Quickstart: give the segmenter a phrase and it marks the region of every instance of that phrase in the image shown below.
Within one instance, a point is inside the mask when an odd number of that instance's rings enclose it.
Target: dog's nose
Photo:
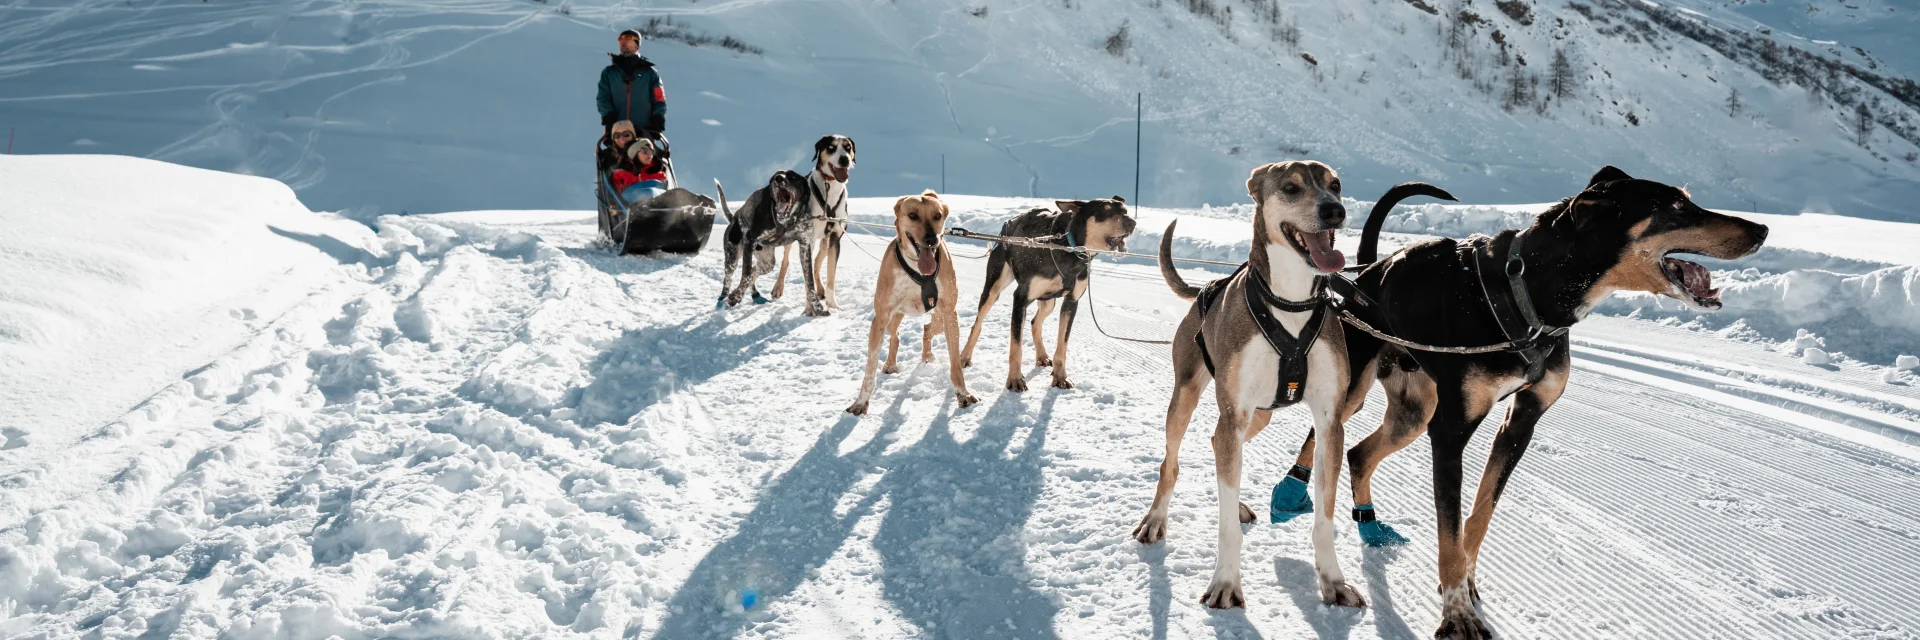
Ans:
[[[1342,204],[1335,202],[1322,202],[1318,208],[1318,213],[1321,220],[1324,224],[1331,226],[1338,226],[1345,222],[1346,210]]]
[[[1769,228],[1765,225],[1754,223],[1750,232],[1754,240],[1754,244],[1758,245],[1764,243],[1769,234]]]

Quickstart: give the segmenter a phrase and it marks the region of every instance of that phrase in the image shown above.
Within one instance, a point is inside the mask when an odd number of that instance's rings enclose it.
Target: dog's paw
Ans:
[[[1025,392],[1028,388],[1024,378],[1016,375],[1017,376],[1010,376],[1006,381],[1006,387],[1009,391],[1020,392]]]
[[[1442,611],[1442,618],[1434,634],[1434,638],[1450,638],[1454,640],[1483,640],[1491,637],[1491,631],[1477,612],[1469,609],[1448,609]]]
[[[1221,609],[1244,608],[1246,601],[1241,586],[1240,581],[1237,576],[1229,578],[1216,575],[1201,600],[1208,608]]]
[[[1132,537],[1142,544],[1153,544],[1165,539],[1168,520],[1167,514],[1155,512],[1151,510],[1132,531]]]
[[[1367,605],[1364,598],[1350,583],[1342,582],[1335,583],[1322,579],[1319,586],[1320,597],[1323,603],[1330,605],[1358,608],[1363,608]]]
[[[1055,375],[1052,380],[1052,386],[1061,389],[1071,389],[1075,387],[1073,383],[1068,377]]]
[[[849,406],[846,410],[847,413],[857,416],[861,416],[867,413],[869,402],[865,400],[860,400]]]
[[[776,284],[776,285],[771,292],[771,297],[775,299],[781,299],[784,295],[784,282]]]
[[[1054,363],[1053,359],[1045,355],[1036,355],[1036,366],[1043,367],[1052,367]]]
[[[831,315],[827,308],[809,307],[804,311],[804,315],[811,317],[826,317]]]
[[[886,374],[896,374],[900,372],[900,368],[897,363],[890,362],[883,365],[882,372]]]
[[[1239,504],[1239,521],[1243,524],[1250,524],[1255,522],[1256,518],[1254,513],[1248,505],[1243,502]]]
[[[715,309],[718,310],[724,309],[728,306],[727,300],[727,296],[723,295],[717,298]]]
[[[769,303],[771,301],[757,292],[753,292],[752,299],[753,303],[757,305]]]
[[[956,399],[960,408],[965,408],[977,403],[979,401],[977,397],[964,391],[958,391],[956,394]]]
[[[743,294],[728,294],[723,300],[726,307],[733,307],[737,306],[743,301]]]
[[[971,366],[971,358],[966,358],[961,361],[960,367],[964,369]]]

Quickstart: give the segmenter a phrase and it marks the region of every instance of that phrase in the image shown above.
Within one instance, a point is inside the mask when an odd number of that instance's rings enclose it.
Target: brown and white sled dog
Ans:
[[[898,373],[899,327],[904,317],[931,314],[923,333],[922,362],[932,361],[931,341],[935,335],[946,334],[950,379],[959,407],[968,407],[978,400],[966,390],[957,341],[958,325],[955,311],[958,298],[957,280],[951,258],[944,241],[944,226],[950,210],[934,191],[928,190],[919,195],[899,197],[894,206],[896,238],[886,246],[886,256],[882,256],[874,296],[874,313],[870,330],[861,391],[847,412],[861,416],[867,411],[875,384],[875,374],[883,335],[891,337],[885,372]]]
[[[1319,340],[1305,354],[1304,386],[1285,400],[1306,402],[1321,446],[1313,492],[1316,497],[1312,534],[1320,599],[1327,604],[1362,607],[1365,599],[1345,579],[1334,551],[1333,497],[1344,436],[1342,419],[1346,414],[1347,362],[1341,323],[1310,311],[1288,311],[1318,296],[1317,279],[1344,267],[1344,256],[1333,248],[1334,232],[1346,219],[1337,173],[1325,164],[1305,160],[1264,165],[1253,171],[1246,186],[1256,205],[1250,260],[1239,272],[1203,291],[1184,282],[1170,259],[1174,227],[1170,224],[1160,244],[1159,262],[1164,280],[1179,297],[1198,301],[1180,322],[1173,341],[1174,389],[1166,419],[1166,448],[1152,505],[1132,534],[1148,545],[1166,537],[1169,498],[1179,472],[1178,452],[1190,418],[1211,377],[1220,415],[1212,437],[1219,500],[1217,567],[1201,602],[1212,608],[1244,607],[1240,568],[1241,524],[1253,522],[1253,512],[1240,501],[1242,447],[1271,421],[1273,406],[1281,406],[1282,354],[1252,315],[1258,310],[1298,340]]]
[[[816,243],[818,247],[807,267],[821,297],[820,309],[816,314],[813,303],[808,304],[808,315],[829,315],[827,309],[839,309],[835,292],[838,259],[849,216],[847,201],[848,194],[847,183],[855,163],[856,147],[854,141],[843,135],[829,135],[821,138],[814,144],[813,169],[806,175],[810,205],[816,213],[810,242]],[[783,254],[779,275],[772,296],[779,299],[784,293],[784,285],[793,250],[789,247]]]
[[[1031,333],[1037,366],[1052,368],[1052,387],[1067,389],[1074,387],[1067,373],[1067,348],[1080,298],[1086,294],[1090,279],[1090,264],[1095,254],[1080,254],[1065,250],[1073,248],[1125,251],[1125,240],[1136,227],[1123,198],[1117,196],[1087,201],[1056,201],[1057,213],[1044,208],[1032,209],[1006,222],[999,232],[1004,236],[1030,238],[1038,242],[1059,245],[1062,249],[1049,249],[994,243],[987,256],[986,283],[982,291],[977,315],[961,357],[963,367],[969,366],[987,312],[1008,285],[1014,286],[1006,388],[1021,393],[1028,388],[1021,367],[1022,328],[1029,302],[1039,301],[1039,308],[1032,320]],[[1060,299],[1060,314],[1056,327],[1057,345],[1051,356],[1043,343],[1041,328],[1047,315],[1054,309],[1056,299]]]

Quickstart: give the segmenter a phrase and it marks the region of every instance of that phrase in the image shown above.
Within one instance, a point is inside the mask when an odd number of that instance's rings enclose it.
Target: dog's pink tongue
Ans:
[[[937,262],[936,257],[933,251],[923,249],[920,251],[917,263],[917,268],[922,275],[929,275],[933,273],[937,267]]]
[[[844,183],[848,180],[849,172],[846,168],[840,167],[833,167],[833,173],[836,180]]]
[[[1327,273],[1339,272],[1345,265],[1344,255],[1333,247],[1334,232],[1329,230],[1316,233],[1300,233],[1301,237],[1305,246],[1309,253],[1309,259],[1316,268]]]

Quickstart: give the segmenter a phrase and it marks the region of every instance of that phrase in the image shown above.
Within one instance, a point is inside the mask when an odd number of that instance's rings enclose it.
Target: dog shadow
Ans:
[[[733,323],[723,315],[709,314],[674,325],[654,326],[627,331],[587,366],[591,383],[575,391],[565,404],[576,409],[579,425],[588,426],[603,423],[623,424],[679,390],[735,369],[762,353],[773,341],[807,322],[805,317],[794,315],[772,318],[745,332],[736,334],[722,332]]]
[[[1312,563],[1295,558],[1277,557],[1275,561],[1275,572],[1279,583],[1284,586],[1303,618],[1322,640],[1350,638],[1355,622],[1364,616],[1363,611],[1324,604],[1320,599],[1318,574]]]
[[[1163,640],[1167,639],[1172,598],[1171,584],[1166,565],[1168,547],[1166,544],[1136,545],[1136,549],[1141,561],[1149,566],[1149,611],[1152,622],[1152,640]]]
[[[1421,638],[1407,623],[1395,607],[1387,569],[1401,552],[1399,546],[1367,547],[1362,549],[1361,571],[1367,576],[1368,603],[1373,613],[1376,634],[1382,638]]]
[[[836,505],[868,471],[884,462],[883,453],[904,418],[899,412],[904,396],[883,412],[881,428],[869,442],[845,454],[837,453],[861,418],[843,414],[790,468],[765,486],[752,511],[743,518],[736,533],[710,550],[675,593],[666,608],[667,616],[653,637],[660,640],[691,638],[731,638],[743,631],[755,606],[787,595],[842,546],[860,520],[870,514],[882,493],[874,490],[841,516],[835,515]]]
[[[1043,488],[1042,455],[1055,394],[1048,394],[1039,409],[1039,416],[1014,455],[1007,455],[1026,408],[1019,394],[1005,393],[981,416],[979,430],[969,439],[961,443],[950,430],[953,402],[933,421],[923,439],[890,457],[892,464],[875,493],[885,492],[891,503],[872,543],[885,566],[883,592],[903,617],[936,638],[1056,638],[1052,625],[1059,608],[1052,599],[1027,585],[1031,577],[1024,569],[1024,547],[1016,542]]]

